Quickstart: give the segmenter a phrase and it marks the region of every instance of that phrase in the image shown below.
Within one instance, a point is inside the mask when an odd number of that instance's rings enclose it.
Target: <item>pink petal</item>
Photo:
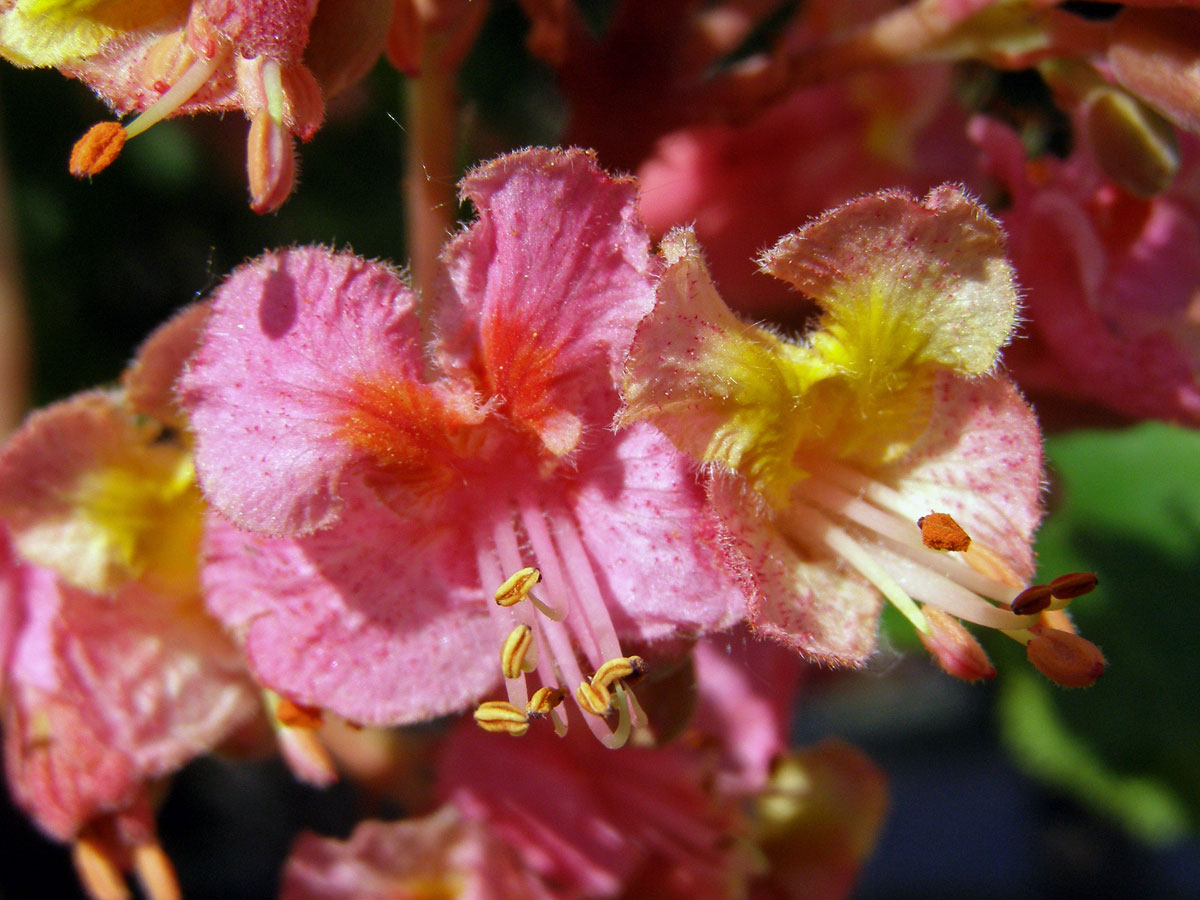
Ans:
[[[464,900],[547,900],[551,895],[537,878],[520,867],[512,851],[480,824],[464,820],[450,807],[423,818],[395,822],[363,821],[345,842],[303,833],[297,841],[282,874],[281,900],[397,900],[402,897],[449,896]]]
[[[180,385],[180,396],[197,433],[196,466],[207,497],[217,509],[241,526],[270,534],[302,534],[331,525],[340,513],[342,484],[356,463],[380,448],[376,427],[383,429],[398,415],[403,429],[413,406],[434,420],[428,428],[441,432],[439,394],[419,382],[423,366],[420,337],[411,294],[390,268],[317,246],[272,252],[236,270],[216,292],[206,334]],[[391,430],[385,440],[405,438]]]
[[[246,676],[236,650],[195,599],[175,601],[132,585],[109,597],[65,586],[47,568],[20,565],[20,597],[28,613],[9,660],[9,697],[5,712],[9,781],[19,802],[49,831],[65,841],[91,818],[131,805],[148,781],[164,776],[218,743],[258,712],[257,690]]]
[[[174,386],[188,358],[196,348],[208,313],[208,304],[196,303],[183,309],[158,328],[146,339],[122,377],[126,400],[132,410],[180,429],[186,427],[186,423],[177,406]]]
[[[499,681],[498,644],[475,570],[474,557],[421,520],[401,520],[365,491],[348,494],[346,515],[336,527],[304,538],[267,538],[238,530],[214,516],[209,523],[204,578],[210,610],[241,639],[251,668],[260,682],[295,702],[326,708],[352,721],[367,724],[401,724],[423,721],[465,708]]]
[[[830,326],[852,316],[861,318],[860,308],[870,305],[874,311],[870,320],[885,328],[895,321],[926,338],[919,348],[920,359],[969,374],[979,374],[992,368],[998,349],[1007,342],[1016,321],[1017,297],[1000,226],[980,205],[968,199],[959,187],[944,185],[931,191],[922,204],[901,193],[883,193],[860,198],[834,209],[782,239],[759,258],[763,270],[787,282],[822,306]]]
[[[586,728],[574,726],[563,740],[543,728],[535,728],[518,740],[485,732],[466,721],[451,735],[438,757],[438,792],[471,819],[479,820],[517,851],[528,867],[573,896],[615,897],[635,879],[674,887],[647,896],[724,900],[731,897],[739,860],[728,837],[741,826],[734,801],[713,795],[709,756],[691,751],[686,740],[651,749],[628,747],[612,752],[594,740]]]
[[[811,661],[834,665],[861,665],[874,652],[876,631],[881,602],[876,591],[840,567],[834,559],[807,557],[773,522],[756,497],[749,496],[739,479],[721,477],[712,479],[709,490],[712,503],[731,533],[730,551],[736,565],[739,560],[753,576],[753,592],[746,612],[753,632],[779,640]]]
[[[932,418],[926,431],[905,458],[881,474],[882,479],[893,484],[911,505],[912,521],[933,511],[949,513],[968,533],[973,541],[987,545],[1023,579],[1031,578],[1035,570],[1032,549],[1033,534],[1042,516],[1043,472],[1040,429],[1033,411],[1007,379],[993,376],[972,382],[944,374],[937,383]]]
[[[638,320],[653,306],[648,234],[637,215],[635,185],[631,179],[613,179],[601,171],[590,154],[580,151],[528,150],[502,157],[470,172],[462,182],[461,193],[475,205],[480,218],[443,250],[449,281],[441,321],[446,367],[479,367],[488,392],[503,398],[508,416],[537,435],[549,451],[559,457],[574,450],[587,426],[610,421],[618,403],[615,392],[604,388],[618,373]]]
[[[617,440],[605,441],[607,453],[588,454],[579,461],[588,473],[568,498],[582,538],[601,578],[613,620],[621,636],[650,641],[722,630],[742,618],[744,601],[740,585],[721,565],[716,548],[720,539],[720,525],[706,505],[689,460],[672,446],[669,440],[651,426],[637,424],[622,432]]]

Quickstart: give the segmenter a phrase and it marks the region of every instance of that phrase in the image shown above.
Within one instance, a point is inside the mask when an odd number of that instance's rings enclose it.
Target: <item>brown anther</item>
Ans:
[[[975,637],[955,618],[935,607],[924,605],[921,610],[930,626],[930,634],[918,632],[921,641],[943,670],[952,676],[969,682],[995,678],[996,671],[986,653]]]
[[[532,567],[526,567],[516,572],[507,579],[496,589],[494,597],[497,604],[504,607],[510,607],[525,599],[540,580],[540,571]]]
[[[276,719],[282,724],[288,727],[314,729],[319,728],[323,722],[323,711],[317,707],[301,705],[286,698],[280,698],[275,710]]]
[[[526,714],[514,705],[506,701],[485,701],[474,711],[474,718],[477,724],[486,731],[498,733],[506,733],[515,737],[520,737],[528,731],[529,723]]]
[[[1077,572],[1063,575],[1052,580],[1048,586],[1055,599],[1064,600],[1072,599],[1090,593],[1098,586],[1098,577],[1095,573],[1085,572]]]
[[[1106,661],[1098,646],[1078,635],[1039,625],[1031,629],[1034,635],[1026,646],[1027,657],[1032,665],[1052,681],[1064,687],[1078,688],[1090,686],[1102,675],[1106,667]]]
[[[918,519],[917,524],[921,531],[923,544],[930,549],[945,551],[966,551],[971,543],[970,537],[949,514],[933,512],[927,515]]]
[[[1035,615],[1049,608],[1053,598],[1053,592],[1051,587],[1047,585],[1033,585],[1020,592],[1011,602],[1010,607],[1013,613],[1017,615]]]
[[[69,160],[69,172],[77,178],[85,178],[99,173],[115,161],[124,147],[127,137],[124,127],[119,122],[108,121],[95,124],[78,140],[72,149]]]
[[[607,661],[601,665],[591,679],[592,685],[608,690],[616,681],[639,678],[645,674],[647,668],[644,660],[638,656],[615,658]]]
[[[502,672],[505,678],[512,679],[518,678],[526,670],[525,665],[527,654],[533,642],[532,628],[523,624],[518,624],[507,637],[502,646],[500,654],[500,660]]]
[[[576,693],[576,698],[579,705],[584,711],[603,718],[612,710],[612,697],[606,686],[600,685],[583,680],[578,687]]]
[[[549,714],[552,710],[562,703],[565,698],[565,691],[561,688],[540,687],[532,696],[526,708],[527,715],[531,718],[540,718]]]

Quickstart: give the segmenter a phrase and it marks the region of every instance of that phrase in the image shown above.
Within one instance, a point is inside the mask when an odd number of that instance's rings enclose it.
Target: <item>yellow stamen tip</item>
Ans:
[[[578,687],[576,693],[576,699],[580,707],[586,712],[604,718],[612,709],[612,697],[607,687],[583,680]]]
[[[496,591],[494,597],[497,604],[504,607],[510,607],[524,600],[541,578],[541,573],[537,568],[527,567],[518,571],[505,580]]]
[[[529,722],[525,713],[512,704],[506,701],[485,701],[474,711],[474,718],[477,724],[486,731],[498,733],[506,733],[517,738],[528,732]]]
[[[640,678],[646,671],[645,661],[639,656],[628,657],[611,659],[601,665],[591,680],[591,684],[599,688],[609,689],[616,681]]]
[[[552,710],[562,703],[565,698],[565,691],[560,688],[540,687],[533,695],[527,705],[526,712],[530,718],[539,718],[550,714]]]
[[[524,671],[531,671],[532,666],[527,666],[526,658],[533,641],[532,629],[527,625],[519,624],[510,633],[502,645],[500,656],[501,669],[505,678],[512,679],[518,678]]]

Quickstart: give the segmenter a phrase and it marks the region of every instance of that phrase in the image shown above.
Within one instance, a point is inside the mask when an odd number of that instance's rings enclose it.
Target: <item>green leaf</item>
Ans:
[[[1200,433],[1152,423],[1120,432],[1081,432],[1051,439],[1047,447],[1054,480],[1050,515],[1038,539],[1041,581],[1069,571],[1096,571],[1101,587],[1072,604],[1071,611],[1081,633],[1102,647],[1110,667],[1094,688],[1075,691],[1061,689],[1033,674],[1016,646],[996,647],[1001,674],[999,714],[1002,732],[1020,761],[1037,775],[1075,794],[1087,805],[1120,821],[1134,834],[1156,843],[1178,838],[1200,821],[1200,684],[1200,655],[1196,651],[1196,636],[1200,631],[1200,606],[1197,580],[1200,564]]]

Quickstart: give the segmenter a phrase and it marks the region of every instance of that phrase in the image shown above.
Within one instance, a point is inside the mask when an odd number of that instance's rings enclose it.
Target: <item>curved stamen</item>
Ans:
[[[149,107],[124,127],[127,137],[133,137],[145,131],[158,122],[168,117],[191,98],[212,76],[229,56],[228,48],[223,47],[210,58],[198,55],[177,81]]]

